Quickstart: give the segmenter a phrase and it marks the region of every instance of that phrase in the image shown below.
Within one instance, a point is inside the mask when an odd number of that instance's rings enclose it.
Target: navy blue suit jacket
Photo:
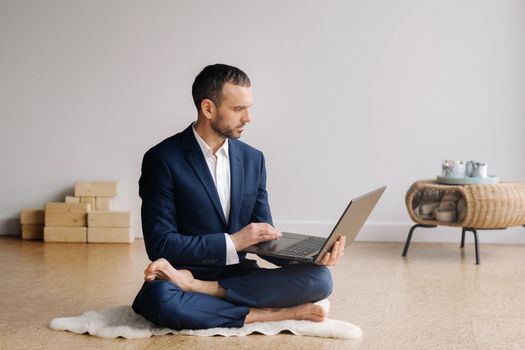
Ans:
[[[212,279],[220,275],[225,266],[226,252],[226,240],[223,233],[234,233],[252,222],[264,222],[273,224],[266,189],[266,173],[263,153],[238,140],[229,139],[229,151],[231,182],[230,217],[225,219],[215,185],[207,164],[190,125],[187,129],[163,141],[149,150],[144,157],[142,165],[142,173],[139,183],[139,193],[142,200],[141,210],[143,233],[147,252],[150,259],[166,258],[174,267],[189,269],[197,278]],[[246,253],[239,254],[241,264],[254,263],[245,258]],[[282,265],[281,261],[277,260],[272,262]]]

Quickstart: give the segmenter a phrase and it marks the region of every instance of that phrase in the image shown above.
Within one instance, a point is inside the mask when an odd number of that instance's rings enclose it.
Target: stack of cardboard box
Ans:
[[[30,209],[23,209],[21,212],[22,239],[43,239],[44,221],[44,209]]]
[[[88,219],[87,238],[88,242],[108,242],[129,243],[134,239],[131,233],[131,217],[129,212],[105,211],[92,211],[88,213]]]
[[[45,210],[33,209],[23,209],[21,214],[22,238],[27,239],[42,239],[46,242],[66,242],[129,243],[134,240],[131,230],[131,217],[130,212],[116,211],[111,211],[111,201],[117,194],[117,182],[111,181],[95,181],[91,182],[76,182],[74,196],[66,196],[65,202],[61,203],[48,202],[45,206]]]
[[[86,203],[56,203],[50,202],[45,204],[45,216],[44,241],[49,242],[87,242],[87,214],[90,209],[90,205]]]

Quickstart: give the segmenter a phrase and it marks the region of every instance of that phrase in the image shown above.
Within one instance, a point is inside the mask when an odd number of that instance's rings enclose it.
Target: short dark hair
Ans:
[[[201,108],[201,102],[205,99],[210,99],[218,106],[220,105],[222,98],[222,91],[224,84],[229,83],[245,87],[250,87],[251,83],[249,77],[241,70],[235,67],[223,64],[207,65],[196,77],[192,87],[192,94],[195,105],[200,112]]]

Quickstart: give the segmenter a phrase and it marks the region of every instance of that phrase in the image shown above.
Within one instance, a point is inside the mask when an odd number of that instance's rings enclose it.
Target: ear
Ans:
[[[216,109],[215,105],[213,101],[209,99],[203,99],[201,102],[201,110],[203,115],[208,119],[213,119],[216,113]]]

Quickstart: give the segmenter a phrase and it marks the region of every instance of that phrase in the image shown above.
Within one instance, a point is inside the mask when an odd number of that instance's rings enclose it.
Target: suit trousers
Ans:
[[[204,329],[216,327],[242,327],[250,308],[283,308],[321,300],[327,297],[331,294],[333,284],[331,274],[328,268],[312,264],[291,264],[273,269],[261,268],[257,266],[245,267],[239,265],[227,266],[224,272],[217,281],[227,292],[226,300],[200,293],[185,292],[174,283],[162,280],[156,280],[144,283],[133,303],[134,311],[156,325],[178,330],[183,329]]]

